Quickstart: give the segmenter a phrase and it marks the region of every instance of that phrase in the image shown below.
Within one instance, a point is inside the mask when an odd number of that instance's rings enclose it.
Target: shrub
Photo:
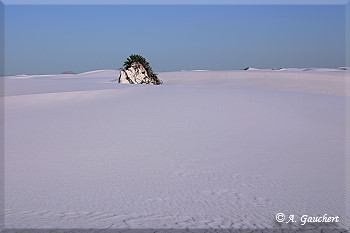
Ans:
[[[124,63],[124,69],[129,69],[134,62],[138,62],[146,69],[148,77],[152,80],[155,85],[159,85],[163,83],[162,82],[158,77],[157,74],[154,73],[151,67],[147,61],[143,56],[135,54],[131,54]]]

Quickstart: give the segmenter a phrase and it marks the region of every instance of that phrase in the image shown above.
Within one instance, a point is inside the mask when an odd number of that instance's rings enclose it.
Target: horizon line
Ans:
[[[161,71],[155,71],[155,73],[179,72],[194,71],[202,72],[209,71],[244,71],[248,69],[265,70],[277,71],[283,69],[301,69],[299,70],[308,69],[326,69],[345,70],[343,71],[349,70],[350,72],[350,67],[346,66],[340,66],[338,67],[275,67],[265,68],[251,67],[247,67],[239,69],[181,69],[177,70]],[[60,73],[41,73],[31,74],[27,73],[25,74],[21,73],[15,74],[6,74],[1,77],[12,76],[19,76],[24,75],[28,76],[37,75],[60,75],[64,72],[71,71],[75,73],[73,74],[68,74],[71,75],[81,74],[85,73],[97,71],[114,71],[118,72],[120,70],[118,69],[92,69],[94,70],[90,70],[81,72],[77,72],[77,73],[71,70],[65,70]],[[346,69],[341,69],[341,68],[345,68]]]

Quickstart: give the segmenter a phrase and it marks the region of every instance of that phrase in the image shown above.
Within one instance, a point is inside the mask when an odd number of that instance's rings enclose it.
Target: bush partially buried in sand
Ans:
[[[159,85],[163,83],[153,71],[146,59],[140,55],[132,54],[124,63],[124,68],[121,70],[118,83],[140,84],[150,84]]]

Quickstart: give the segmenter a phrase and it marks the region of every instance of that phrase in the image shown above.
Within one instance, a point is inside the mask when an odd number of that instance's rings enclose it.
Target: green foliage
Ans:
[[[149,64],[143,56],[134,54],[131,54],[129,58],[126,59],[128,60],[124,62],[124,68],[126,69],[130,68],[132,63],[134,62],[138,62],[144,66],[147,71],[147,68],[150,68],[150,65]]]
[[[147,76],[152,80],[153,80],[156,85],[158,85],[162,84],[162,81],[158,78],[157,74],[155,74],[147,61],[143,56],[135,54],[131,54],[124,63],[124,69],[129,69],[134,62],[138,62],[145,68],[147,72]]]

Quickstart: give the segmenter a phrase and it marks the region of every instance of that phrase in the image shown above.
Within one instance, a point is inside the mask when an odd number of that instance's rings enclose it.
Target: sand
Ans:
[[[339,223],[307,223],[304,228],[318,230],[324,227],[349,229],[349,218],[346,214],[345,158],[345,126],[348,121],[345,115],[345,107],[350,91],[346,88],[349,71],[338,69],[297,69],[267,70],[252,69],[245,71],[183,71],[158,73],[165,85],[157,86],[118,84],[113,81],[118,71],[102,70],[73,75],[68,74],[50,75],[25,75],[5,77],[6,92],[5,105],[5,228],[195,228],[248,229],[297,228],[301,225],[300,219],[301,215],[320,216],[327,215],[341,217]],[[296,223],[277,223],[275,217],[277,213],[295,216]]]

